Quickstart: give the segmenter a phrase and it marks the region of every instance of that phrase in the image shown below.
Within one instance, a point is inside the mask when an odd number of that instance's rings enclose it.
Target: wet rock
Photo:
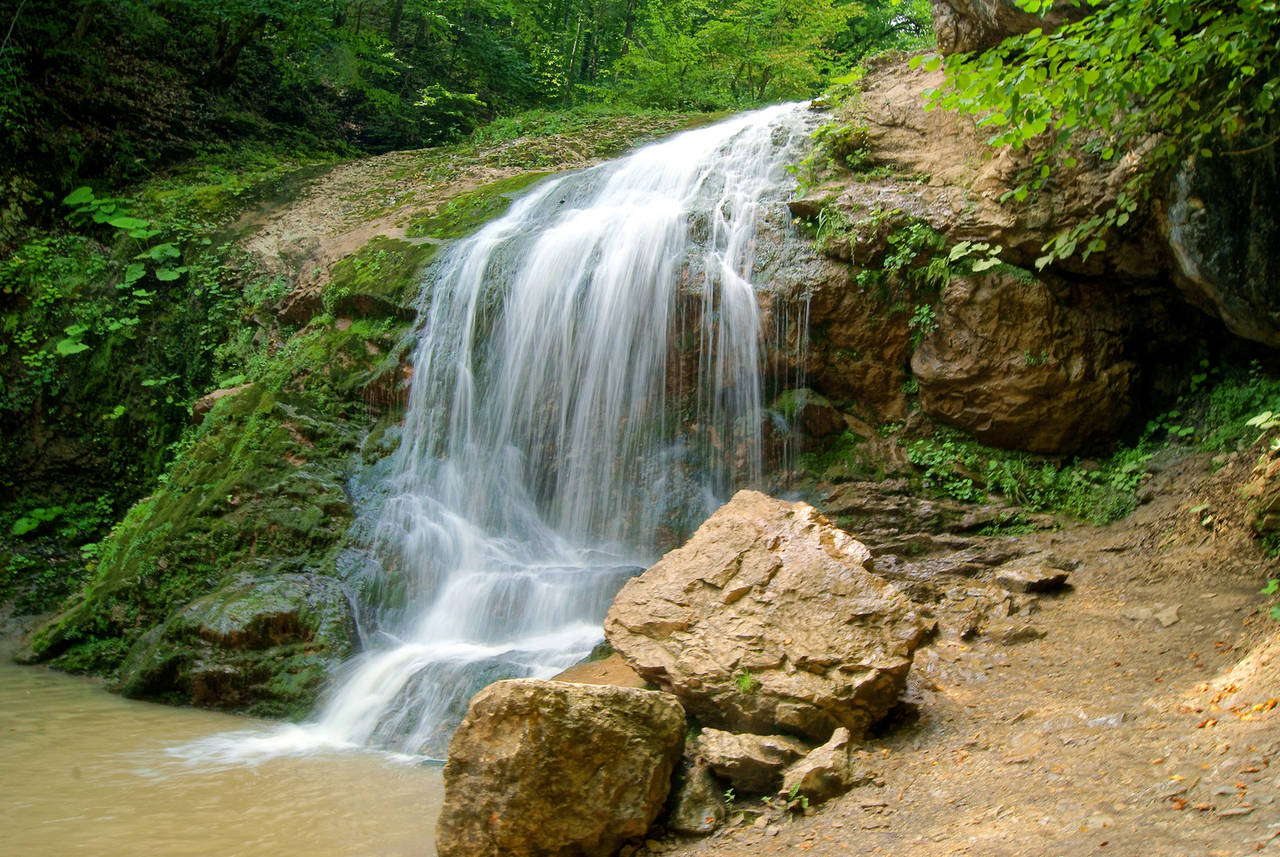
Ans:
[[[773,793],[780,786],[783,772],[789,764],[810,752],[810,746],[790,736],[738,734],[704,727],[698,738],[698,751],[717,776],[729,782],[740,795]]]
[[[214,593],[194,601],[134,644],[119,673],[118,688],[125,696],[152,698],[179,695],[200,706],[251,710],[260,714],[287,714],[308,703],[327,680],[330,667],[350,654],[356,634],[352,606],[337,581],[320,575],[286,574],[264,579],[242,577]]]
[[[1125,357],[1124,323],[1096,293],[1078,295],[1079,301],[1067,302],[1039,280],[1024,281],[1008,274],[994,273],[952,281],[944,294],[935,330],[924,338],[910,361],[919,383],[919,402],[925,414],[969,432],[988,444],[1045,453],[1072,452],[1090,438],[1111,433],[1128,414],[1128,395],[1136,369]]]
[[[1159,218],[1162,231],[1176,266],[1176,283],[1188,300],[1208,314],[1219,318],[1233,334],[1273,347],[1280,346],[1280,218],[1275,213],[1274,200],[1280,192],[1280,159],[1273,146],[1266,146],[1249,155],[1189,159],[1175,175]],[[1228,149],[1249,149],[1255,144],[1234,140]]]
[[[762,734],[785,732],[825,741],[838,726],[860,735],[895,704],[925,627],[911,602],[890,584],[866,570],[870,552],[806,504],[783,502],[753,491],[741,491],[702,525],[689,542],[625,585],[605,618],[608,642],[645,678],[674,693],[699,722],[718,728]]]
[[[1044,17],[1026,12],[1012,0],[931,0],[931,12],[940,52],[945,55],[956,53],[982,50],[998,44],[1009,36],[1026,33],[1037,28],[1050,31],[1066,21],[1079,19],[1089,12],[1090,6],[1083,2],[1056,2],[1051,12]]]
[[[437,850],[441,857],[538,857],[571,854],[587,857],[612,857],[626,840],[643,836],[662,809],[682,747],[686,716],[674,697],[660,692],[526,679],[495,682],[473,697],[466,717],[452,739],[444,772],[445,798],[437,830]]]
[[[803,796],[814,804],[839,796],[849,790],[855,783],[854,763],[852,757],[853,744],[851,736],[847,730],[842,728],[836,730],[828,742],[815,749],[804,758],[786,770],[780,794],[788,798]]]
[[[702,835],[710,834],[723,825],[727,813],[724,803],[724,789],[713,777],[706,760],[696,756],[685,769],[682,776],[666,822],[668,828],[679,833]]]

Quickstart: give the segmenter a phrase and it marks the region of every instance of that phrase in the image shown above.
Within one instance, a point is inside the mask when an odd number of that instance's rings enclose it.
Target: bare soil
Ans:
[[[1104,528],[1078,526],[1018,538],[1029,546],[1083,561],[1064,593],[1040,598],[1030,623],[1045,636],[1013,645],[979,636],[967,641],[944,635],[918,652],[908,690],[919,711],[858,752],[865,783],[843,797],[801,814],[740,803],[731,824],[708,839],[652,841],[646,848],[671,854],[728,857],[791,854],[1013,855],[1163,857],[1280,853],[1280,635],[1258,590],[1274,567],[1248,529],[1241,491],[1257,455],[1242,451],[1217,470],[1204,454],[1170,455],[1143,491],[1147,501],[1131,517]]]

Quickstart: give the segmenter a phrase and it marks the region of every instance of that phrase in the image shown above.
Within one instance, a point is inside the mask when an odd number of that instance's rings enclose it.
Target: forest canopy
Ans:
[[[485,120],[531,108],[605,104],[623,108],[720,109],[813,95],[829,77],[845,72],[868,52],[925,45],[932,39],[926,0],[23,0],[11,3],[0,30],[7,33],[0,49],[0,145],[13,156],[3,176],[5,196],[36,204],[57,201],[82,177],[128,182],[211,147],[254,139],[300,150],[357,153],[432,145],[461,137]]]

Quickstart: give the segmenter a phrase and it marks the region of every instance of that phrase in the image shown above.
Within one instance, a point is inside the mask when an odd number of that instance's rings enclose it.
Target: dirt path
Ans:
[[[1250,470],[1242,455],[1214,475],[1206,457],[1176,460],[1152,481],[1152,500],[1128,519],[1106,528],[1078,528],[1024,537],[1038,547],[1083,561],[1066,593],[1042,599],[1032,624],[1046,636],[1017,644],[945,638],[918,652],[908,692],[919,702],[919,714],[859,752],[868,783],[804,817],[766,810],[758,822],[750,813],[708,840],[653,843],[664,853],[740,857],[803,852],[814,855],[880,854],[1074,857],[1099,854],[1159,857],[1280,853],[1280,667],[1275,623],[1265,615],[1259,589],[1267,567],[1274,567],[1244,528],[1239,488]],[[1269,636],[1274,644],[1232,673],[1232,668]]]

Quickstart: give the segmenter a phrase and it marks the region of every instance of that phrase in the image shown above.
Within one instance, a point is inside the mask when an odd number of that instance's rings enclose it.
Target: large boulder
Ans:
[[[1051,12],[1043,17],[1029,13],[1018,6],[1015,0],[931,0],[931,12],[940,52],[946,54],[981,50],[998,44],[1009,36],[1026,33],[1034,29],[1052,30],[1067,20],[1076,20],[1088,14],[1091,4],[1081,0],[1055,3]]]
[[[1085,291],[1072,295],[1058,294],[1042,281],[995,271],[951,281],[944,291],[935,329],[925,337],[910,361],[919,385],[919,403],[926,414],[974,434],[984,443],[1044,453],[1074,452],[1089,438],[1113,432],[1128,414],[1129,393],[1137,368],[1125,359],[1125,323],[1115,305]]]
[[[683,745],[686,715],[675,698],[663,692],[527,679],[497,681],[473,697],[466,717],[452,739],[444,772],[445,798],[437,829],[436,848],[440,857],[611,857],[626,840],[643,836],[663,808]]]
[[[316,574],[284,574],[265,578],[242,576],[218,591],[193,602],[136,642],[121,668],[117,688],[128,697],[183,698],[199,706],[239,709],[262,715],[279,716],[304,712],[327,681],[333,667],[351,654],[356,634],[353,608],[338,581]]]
[[[679,697],[687,710],[705,725],[737,732],[796,734],[824,741],[841,725],[858,735],[886,714],[896,701],[925,628],[911,602],[891,585],[869,571],[869,550],[805,503],[786,503],[754,491],[740,491],[699,528],[687,543],[626,584],[610,609],[604,625],[609,642],[639,674]]]
[[[1272,145],[1246,155],[1191,159],[1175,175],[1158,219],[1176,266],[1175,281],[1189,301],[1209,314],[1218,317],[1233,334],[1273,347],[1280,347],[1280,220],[1274,202],[1280,192],[1280,157]]]

